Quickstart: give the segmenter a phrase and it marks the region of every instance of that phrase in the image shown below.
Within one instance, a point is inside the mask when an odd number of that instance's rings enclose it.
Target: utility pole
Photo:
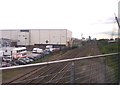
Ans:
[[[118,29],[120,29],[120,26],[119,21],[116,15],[114,14],[115,15],[115,19],[118,25]]]
[[[119,53],[120,49],[119,51],[120,47],[120,40],[119,36],[120,32],[120,26],[119,21],[116,15],[114,14],[115,15],[115,19],[118,25],[118,79],[119,85],[120,85],[120,51]]]

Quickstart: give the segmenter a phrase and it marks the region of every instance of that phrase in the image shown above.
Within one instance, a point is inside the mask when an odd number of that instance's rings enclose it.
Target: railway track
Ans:
[[[61,66],[61,64],[58,65],[50,66],[50,69],[43,73],[42,75],[41,74],[39,75],[40,78],[37,80],[32,81],[32,83],[43,83],[49,81],[53,77],[56,75],[55,72],[58,72],[59,69],[60,69]],[[54,67],[56,67],[55,69]],[[57,66],[57,67],[56,66]],[[54,69],[53,69],[54,68]]]
[[[28,84],[28,80],[29,81],[31,81],[29,83],[33,82],[31,83],[36,83],[37,81],[40,82],[40,80],[38,81],[37,78],[39,79],[40,76],[44,76],[41,80],[43,82],[45,80],[49,80],[48,77],[48,76],[45,77],[44,75],[50,75],[52,73],[59,72],[59,70],[63,69],[63,68],[67,66],[63,66],[67,63],[63,64],[58,65],[60,66],[56,65],[53,65],[53,64],[50,66],[39,67],[30,72],[25,74],[20,77],[13,80],[14,81],[9,82],[9,84],[12,83],[17,83],[18,81],[21,82],[19,81],[26,83],[26,82],[23,81],[27,81]],[[64,58],[70,58],[74,56],[74,57],[76,56],[72,53],[68,54],[71,55]],[[50,80],[55,78],[55,76],[59,76],[56,74],[55,75],[51,75],[51,79],[49,76]],[[75,49],[75,53],[79,53],[76,51]],[[55,70],[54,67],[57,67]],[[60,77],[60,72],[59,74]],[[62,59],[64,59],[63,57]],[[51,81],[47,81],[49,82]]]
[[[71,63],[69,62],[70,63],[66,62],[68,63],[51,64],[51,65],[42,66],[32,70],[32,71],[25,74],[15,79],[10,82],[9,83],[9,84],[14,83],[25,83],[25,85],[29,85],[29,83],[36,83],[36,84],[37,85],[37,83],[65,83],[65,82],[68,83],[70,82],[70,76],[71,70],[70,72],[71,68],[70,67]],[[59,60],[65,59],[74,58],[82,56],[85,56],[97,54],[99,53],[91,52],[96,49],[96,46],[93,45],[95,45],[94,43],[92,44],[89,45],[89,44],[84,47],[75,49],[69,52],[62,55],[62,57],[59,57]],[[80,79],[79,76],[81,76],[81,74],[82,74],[84,75],[89,74],[90,71],[85,71],[86,73],[83,72],[83,73],[82,72],[82,68],[86,68],[84,67],[80,67],[81,65],[81,64],[82,63],[78,62],[77,61],[75,69],[77,68],[76,72],[77,70],[78,71],[77,74],[78,72],[80,75],[77,75],[76,78],[75,82],[76,81]],[[91,62],[90,60],[89,62],[87,61],[88,66]],[[84,80],[84,76],[82,80],[81,78],[81,81]],[[94,63],[96,64],[96,62],[94,59]],[[90,69],[90,67],[87,67],[87,69]],[[79,70],[79,66],[80,68]]]
[[[25,79],[28,79],[28,80],[31,79],[29,83],[39,83],[39,82],[47,82],[48,79],[48,82],[52,81],[52,79],[54,79],[55,77],[58,76],[58,73],[57,74],[54,74],[52,75],[52,73],[56,73],[56,72],[59,72],[59,76],[60,76],[60,72],[63,71],[63,70],[67,66],[65,65],[66,63],[61,63],[61,64],[54,65],[52,64],[52,65],[47,67],[47,69],[43,70],[43,69],[41,69],[41,73],[39,69],[38,72],[35,73],[35,74],[33,74],[25,78],[24,79],[22,78],[22,80],[21,81],[24,80],[25,81]],[[39,78],[40,76],[42,76],[42,79]],[[50,75],[50,76],[45,76],[45,75]],[[54,69],[54,67],[58,67]],[[73,54],[70,55],[73,56]],[[26,82],[23,82],[26,83]],[[61,69],[63,69],[61,70]],[[70,56],[69,57],[70,57]],[[38,74],[37,74],[38,73]],[[37,79],[36,79],[37,78]],[[27,81],[28,82],[28,81]]]

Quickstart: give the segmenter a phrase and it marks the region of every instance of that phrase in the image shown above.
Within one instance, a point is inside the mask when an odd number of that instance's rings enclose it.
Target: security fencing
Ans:
[[[14,70],[16,69],[29,67],[29,68],[37,66],[33,70],[23,75],[16,78],[11,81],[3,83],[7,85],[8,84],[21,83],[27,85],[31,84],[29,83],[34,83],[36,85],[39,83],[43,84],[52,83],[56,84],[67,83],[119,83],[120,77],[120,58],[119,59],[120,55],[117,53],[110,53],[112,54],[107,54],[92,56],[82,57],[69,59],[53,61],[49,62],[45,62],[41,63],[27,65],[21,66],[17,66],[2,68],[3,72],[5,71],[3,70],[9,70],[9,71],[14,69]]]

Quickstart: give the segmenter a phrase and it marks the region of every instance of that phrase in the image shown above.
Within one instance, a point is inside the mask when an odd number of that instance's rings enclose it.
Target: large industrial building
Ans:
[[[12,41],[16,42],[17,45],[23,45],[27,46],[32,45],[60,45],[69,46],[71,44],[72,32],[66,29],[37,29],[23,30],[19,30],[15,29],[17,30],[0,30],[1,36],[0,38],[9,39],[14,40]]]

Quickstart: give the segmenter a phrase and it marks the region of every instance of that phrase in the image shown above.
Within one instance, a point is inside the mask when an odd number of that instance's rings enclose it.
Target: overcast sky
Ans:
[[[113,30],[114,29],[116,30],[118,25],[114,24],[114,14],[115,12],[117,16],[118,5],[118,1],[120,0],[0,0],[0,29],[67,29],[72,31],[73,35],[73,37],[80,38],[82,33],[84,37],[88,37],[89,35],[93,37],[104,37],[102,36],[98,36],[97,34],[109,32]]]

